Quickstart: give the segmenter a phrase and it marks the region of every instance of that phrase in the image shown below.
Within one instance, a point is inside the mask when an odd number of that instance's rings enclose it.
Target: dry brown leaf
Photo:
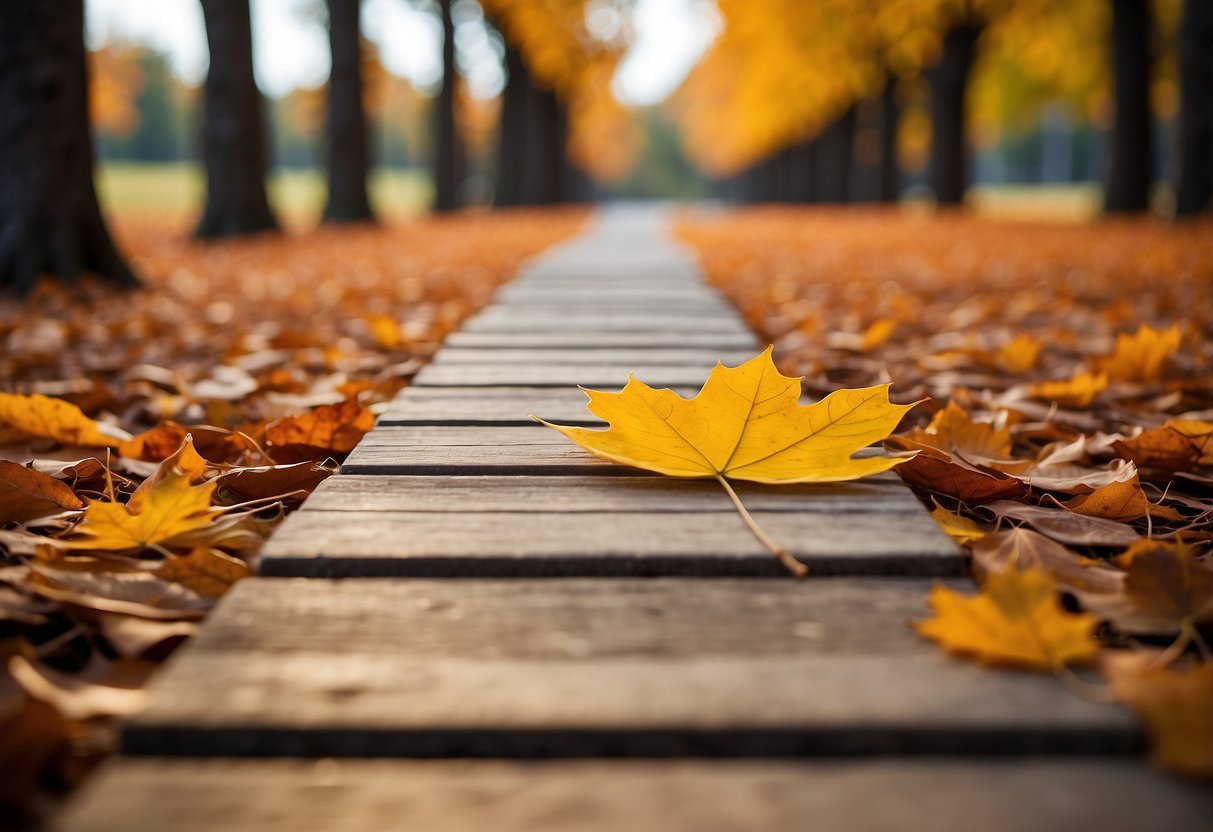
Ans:
[[[219,598],[236,582],[252,575],[252,571],[246,563],[214,549],[198,547],[192,550],[188,555],[171,558],[153,573],[159,577],[182,585],[206,598]]]
[[[9,659],[8,670],[32,698],[51,704],[68,720],[85,720],[97,717],[126,716],[136,713],[146,706],[147,698],[141,687],[155,665],[134,660],[106,661],[98,657],[93,659],[83,671],[73,674],[62,673],[41,663],[32,662],[24,656],[16,655]]]
[[[347,454],[374,425],[375,416],[355,399],[347,399],[339,404],[321,406],[304,414],[284,418],[270,424],[265,431],[265,438],[277,460],[285,462],[317,459],[321,461],[328,456]]]
[[[1136,543],[1120,558],[1126,565],[1126,579],[1116,591],[1082,593],[1080,599],[1085,607],[1110,621],[1120,631],[1131,634],[1152,635],[1168,635],[1213,623],[1213,571],[1196,559],[1194,550],[1188,544],[1154,540]]]
[[[1070,510],[1080,514],[1122,522],[1129,522],[1150,516],[1165,520],[1182,520],[1184,515],[1166,506],[1151,503],[1142,489],[1138,480],[1135,476],[1132,480],[1114,482],[1097,489],[1090,494],[1078,496],[1062,504]]]
[[[84,503],[63,483],[47,475],[6,460],[0,460],[0,525],[7,523],[21,523],[31,519],[61,512],[84,508]]]
[[[1124,574],[1099,561],[1081,557],[1062,545],[1039,533],[1023,527],[999,530],[988,535],[970,547],[973,568],[977,577],[984,580],[991,574],[1000,573],[1009,566],[1020,569],[1035,569],[1053,574],[1064,589],[1112,592],[1118,590],[1124,579]]]
[[[1026,522],[1038,531],[1058,542],[1078,546],[1111,547],[1126,547],[1140,540],[1140,535],[1129,525],[1096,517],[1079,515],[1062,508],[1048,508],[1007,501],[988,503],[987,508],[1000,516]]]
[[[984,471],[963,463],[941,459],[926,453],[921,454],[901,464],[894,470],[902,479],[912,486],[923,491],[951,498],[967,505],[976,505],[1018,498],[1027,493],[1027,486],[1019,480],[996,471]],[[904,447],[897,442],[886,442],[894,448]]]

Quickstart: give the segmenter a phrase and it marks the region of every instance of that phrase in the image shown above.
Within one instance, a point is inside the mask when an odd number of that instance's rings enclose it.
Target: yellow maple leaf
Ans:
[[[1025,374],[1034,368],[1038,360],[1042,347],[1041,342],[1029,335],[1021,333],[1000,347],[994,354],[997,364],[1010,373],[1018,375]]]
[[[888,436],[911,406],[890,403],[887,384],[867,388],[838,390],[813,405],[800,406],[801,379],[781,375],[772,360],[770,346],[763,353],[733,369],[718,363],[696,397],[685,399],[668,389],[655,389],[630,376],[620,393],[586,390],[589,411],[610,424],[606,431],[558,425],[531,417],[565,435],[581,447],[602,458],[675,477],[716,479],[721,483],[753,534],[795,574],[804,575],[806,568],[760,529],[727,481],[732,479],[766,483],[817,483],[850,480],[886,471],[907,458],[877,456],[855,459],[855,452]]]
[[[66,401],[38,394],[31,395],[0,393],[0,426],[8,427],[25,436],[50,439],[64,444],[91,447],[117,447],[123,439],[130,437],[117,431],[110,433],[103,432],[98,423],[88,417],[76,406]]]
[[[1094,374],[1082,371],[1069,379],[1039,382],[1029,386],[1028,393],[1032,397],[1047,401],[1053,401],[1064,407],[1087,408],[1108,386],[1108,375],[1104,373]]]
[[[1146,724],[1150,739],[1152,761],[1169,770],[1192,777],[1213,778],[1213,664],[1205,664],[1189,669],[1174,669],[1158,665],[1142,656],[1130,655],[1106,657],[1101,667],[1115,695],[1135,710]]]
[[[106,501],[93,501],[88,504],[83,519],[73,530],[73,537],[62,542],[67,548],[109,551],[128,551],[168,543],[176,536],[207,526],[213,519],[209,509],[215,482],[192,485],[188,476],[172,469],[150,489],[142,493],[137,503],[130,505]]]
[[[1050,573],[1034,569],[1019,570],[1010,563],[1002,572],[988,574],[981,592],[975,596],[965,596],[942,586],[933,588],[929,601],[935,617],[913,624],[920,634],[938,643],[950,653],[971,657],[982,663],[1053,672],[1065,665],[1088,662],[1094,658],[1099,646],[1093,635],[1099,618],[1086,613],[1072,614],[1063,609],[1057,594],[1058,582]]]
[[[698,395],[687,400],[668,389],[654,389],[631,376],[621,393],[587,390],[590,411],[610,424],[607,430],[562,426],[534,417],[599,457],[676,477],[724,478],[767,483],[807,483],[852,480],[891,469],[906,458],[882,457],[853,458],[855,452],[887,437],[913,405],[895,405],[888,400],[888,384],[865,388],[837,390],[813,405],[799,406],[801,379],[781,375],[773,363],[770,346],[762,354],[732,369],[717,363]]]
[[[1160,377],[1165,361],[1179,349],[1182,333],[1177,325],[1164,330],[1156,330],[1143,323],[1135,333],[1118,335],[1113,354],[1102,361],[1103,368],[1111,379],[1122,381],[1139,382],[1156,381]]]

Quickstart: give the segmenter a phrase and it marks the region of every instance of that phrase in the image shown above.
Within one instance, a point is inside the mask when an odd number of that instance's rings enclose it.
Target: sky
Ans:
[[[638,106],[657,103],[673,91],[715,37],[719,24],[712,0],[638,0],[634,16],[637,40],[622,62],[612,85],[616,96],[626,104]],[[199,0],[85,0],[88,43],[93,48],[115,40],[140,42],[167,53],[177,75],[194,84],[203,81],[208,60],[201,8]],[[322,0],[251,0],[255,69],[258,85],[268,95],[279,96],[298,86],[316,86],[324,83],[329,71],[327,36],[314,11]],[[363,33],[379,47],[381,59],[389,71],[409,79],[421,89],[432,89],[441,79],[441,28],[419,0],[363,0]],[[504,80],[502,68],[474,3],[457,4],[457,62],[474,94],[488,97],[498,92]]]

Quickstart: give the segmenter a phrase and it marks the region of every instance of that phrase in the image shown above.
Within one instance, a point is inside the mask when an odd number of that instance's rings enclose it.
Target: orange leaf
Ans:
[[[301,415],[285,417],[271,424],[266,428],[265,437],[269,444],[278,448],[293,446],[302,446],[341,454],[348,453],[374,425],[375,418],[373,414],[354,399],[347,399],[338,404],[321,406]]]
[[[19,523],[68,510],[82,509],[84,505],[68,486],[46,474],[30,469],[8,460],[0,460],[0,525],[9,522]]]
[[[66,401],[37,394],[27,395],[0,393],[0,426],[9,427],[26,436],[49,439],[68,445],[91,447],[115,447],[128,436],[122,432],[108,427],[103,431],[100,424],[89,418],[76,406]]]

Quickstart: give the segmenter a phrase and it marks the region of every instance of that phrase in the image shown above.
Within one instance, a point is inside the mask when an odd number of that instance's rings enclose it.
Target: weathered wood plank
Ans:
[[[618,314],[551,316],[537,315],[519,316],[491,313],[491,309],[465,321],[464,332],[490,333],[543,332],[549,333],[566,332],[594,332],[609,333],[620,332],[643,333],[657,332],[682,333],[713,333],[753,337],[740,320],[730,317],[695,317],[684,315],[644,315]]]
[[[784,568],[752,535],[737,515],[724,512],[633,512],[622,518],[618,513],[482,511],[440,512],[303,510],[291,515],[271,538],[261,554],[260,569],[264,575],[326,577],[699,576],[777,576],[787,574]],[[753,511],[756,521],[818,575],[950,576],[963,572],[962,554],[923,511],[873,514]]]
[[[683,285],[655,284],[642,280],[625,286],[613,281],[600,281],[595,283],[573,282],[537,282],[523,280],[507,285],[496,293],[494,303],[544,303],[593,302],[603,299],[626,299],[633,302],[656,303],[699,303],[709,300],[727,305],[720,294],[701,283],[689,282]]]
[[[1047,676],[997,671],[950,658],[906,628],[906,619],[922,616],[929,582],[900,580],[384,581],[264,580],[243,582],[221,603],[203,629],[151,684],[152,706],[123,726],[123,749],[134,754],[354,756],[758,756],[834,754],[1127,752],[1142,747],[1140,729],[1127,710],[1078,698]]]
[[[529,414],[542,412],[549,420],[564,424],[600,426],[604,424],[586,410],[587,396],[577,388],[534,388],[494,387],[478,388],[410,387],[390,403],[388,410],[379,417],[377,430],[390,426],[403,425],[426,426],[535,426]],[[674,388],[681,396],[693,396],[697,388]]]
[[[535,477],[501,476],[370,476],[348,475],[327,478],[309,497],[303,510],[418,512],[562,512],[722,512],[735,515],[736,509],[721,487],[713,481],[689,480],[641,476],[631,477],[557,476]],[[751,483],[734,483],[734,488],[748,509],[755,512],[878,513],[922,513],[922,505],[895,479],[880,477],[852,483],[774,486]]]
[[[1202,829],[1213,814],[1213,792],[1203,786],[1156,773],[1132,759],[1027,757],[1018,759],[805,761],[630,761],[363,760],[127,759],[110,763],[89,782],[56,827],[57,832],[276,832],[361,832],[400,829],[452,832],[481,829],[497,832],[732,832],[743,829],[770,832],[883,832],[924,828],[939,832],[1109,832],[1152,829],[1179,832]]]
[[[544,365],[691,366],[712,368],[718,360],[728,366],[735,366],[753,357],[756,353],[751,350],[670,349],[617,348],[613,349],[592,348],[577,350],[556,347],[523,349],[493,348],[466,348],[447,346],[440,350],[433,358],[434,365],[459,364],[527,364]]]
[[[580,331],[551,332],[543,330],[508,332],[469,332],[465,330],[450,334],[443,343],[448,346],[483,348],[561,348],[576,349],[626,347],[637,348],[702,348],[714,350],[754,350],[758,348],[758,341],[752,332],[731,333],[668,331],[620,332]]]
[[[479,365],[455,363],[433,363],[423,368],[414,379],[413,387],[501,387],[575,387],[608,388],[621,389],[626,383],[630,373],[654,387],[698,386],[705,382],[717,360],[711,359],[695,365],[653,365],[641,362],[597,365],[570,363],[519,363],[511,364],[489,363]]]

